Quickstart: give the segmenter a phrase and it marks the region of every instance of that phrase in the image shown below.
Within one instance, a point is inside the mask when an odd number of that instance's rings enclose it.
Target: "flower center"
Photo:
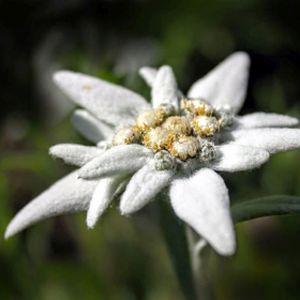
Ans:
[[[213,141],[215,134],[230,123],[230,112],[226,111],[226,113],[220,110],[216,110],[210,105],[203,100],[195,99],[181,99],[180,111],[176,112],[174,107],[167,105],[162,105],[155,109],[143,112],[139,114],[134,124],[130,126],[119,129],[115,134],[112,141],[112,145],[117,145],[137,143],[145,146],[155,152],[162,152],[165,154],[160,157],[167,157],[166,152],[174,158],[183,161],[188,159],[197,157],[202,161],[208,161],[214,159],[215,155],[215,149]],[[164,162],[163,167],[169,164]]]

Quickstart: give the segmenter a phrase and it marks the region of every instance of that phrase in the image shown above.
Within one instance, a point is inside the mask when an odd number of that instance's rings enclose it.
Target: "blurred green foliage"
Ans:
[[[246,50],[252,59],[248,98],[243,113],[258,110],[277,112],[300,117],[300,73],[299,4],[295,1],[272,0],[156,1],[145,0],[120,1],[49,0],[8,1],[0,2],[1,87],[0,138],[0,233],[1,237],[11,217],[32,198],[70,170],[60,162],[52,161],[47,153],[49,146],[61,142],[88,143],[77,134],[69,122],[71,111],[60,106],[64,100],[60,94],[52,94],[55,87],[46,85],[51,80],[49,72],[59,67],[96,75],[107,80],[126,85],[148,97],[150,93],[136,73],[138,66],[143,64],[143,50],[138,56],[135,46],[128,54],[125,45],[139,45],[149,41],[157,49],[145,57],[145,61],[154,65],[169,64],[174,67],[180,85],[185,91],[192,82],[201,76],[227,55],[236,50]],[[133,299],[182,299],[158,225],[156,203],[130,218],[121,217],[116,206],[109,210],[93,232],[86,229],[84,215],[56,218],[36,225],[8,241],[0,240],[0,299]],[[300,250],[300,219],[294,216],[266,218],[238,225],[238,254],[232,258],[221,258],[212,253],[208,261],[210,285],[216,299],[299,299],[300,265],[297,255]],[[300,195],[300,151],[273,156],[269,162],[259,170],[235,175],[225,175],[233,203],[272,194]],[[57,111],[61,117],[56,119]],[[55,98],[60,100],[54,105]]]

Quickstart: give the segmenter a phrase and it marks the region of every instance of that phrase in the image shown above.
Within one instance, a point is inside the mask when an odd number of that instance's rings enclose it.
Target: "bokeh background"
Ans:
[[[62,216],[36,225],[8,241],[2,238],[6,226],[12,216],[32,198],[71,169],[59,161],[52,161],[47,152],[51,145],[62,142],[88,143],[75,132],[70,123],[72,104],[56,89],[51,80],[51,74],[56,70],[64,68],[91,74],[126,86],[149,97],[149,91],[137,74],[138,67],[145,65],[170,64],[174,69],[181,87],[185,92],[190,84],[209,70],[217,63],[233,51],[244,50],[250,54],[252,61],[249,89],[246,105],[242,112],[262,111],[284,113],[300,117],[300,23],[298,2],[291,0],[185,0],[157,1],[145,0],[126,1],[116,0],[97,1],[87,0],[1,0],[0,5],[0,189],[0,299],[71,299],[146,300],[183,299],[159,227],[155,202],[130,218],[121,217],[115,207],[109,210],[93,232],[86,229],[84,215]],[[208,276],[215,299],[287,299],[291,300],[300,298],[300,216],[264,218],[238,225],[238,254],[232,258],[220,258],[214,254],[210,255]],[[268,164],[259,170],[225,177],[233,203],[261,196],[276,194],[300,195],[300,150],[273,156]]]

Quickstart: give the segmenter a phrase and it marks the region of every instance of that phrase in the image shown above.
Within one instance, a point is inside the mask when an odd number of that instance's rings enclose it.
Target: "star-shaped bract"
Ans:
[[[230,212],[229,194],[223,179],[217,172],[236,172],[257,168],[268,160],[270,154],[300,148],[300,129],[289,128],[298,124],[298,119],[289,116],[259,112],[241,116],[236,116],[245,101],[250,61],[247,53],[238,52],[231,55],[205,76],[192,85],[185,98],[179,89],[172,69],[167,66],[156,69],[145,67],[140,70],[140,74],[151,88],[151,105],[141,96],[122,87],[82,74],[66,71],[57,72],[53,77],[56,83],[66,95],[82,108],[75,111],[72,121],[75,127],[88,139],[97,145],[93,147],[71,144],[60,144],[50,148],[50,154],[80,168],[57,182],[21,210],[9,224],[6,233],[6,239],[36,222],[49,217],[80,211],[87,211],[87,225],[92,228],[113,199],[120,199],[120,210],[122,214],[127,215],[139,210],[156,197],[159,193],[168,189],[171,206],[178,217],[189,225],[213,247],[220,255],[231,255],[235,252],[236,244],[234,227]],[[146,144],[133,142],[110,146],[117,128],[126,128],[134,123],[141,113],[167,106],[172,107],[180,116],[181,99],[202,99],[217,111],[226,110],[232,117],[230,125],[220,131],[213,140],[215,156],[207,161],[192,157],[180,162],[180,169],[172,165],[173,157],[170,161],[157,158],[158,154]]]

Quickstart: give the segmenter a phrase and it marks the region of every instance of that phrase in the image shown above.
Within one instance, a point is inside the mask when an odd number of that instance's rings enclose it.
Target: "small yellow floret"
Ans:
[[[113,146],[114,145],[119,145],[130,144],[136,142],[138,138],[138,134],[137,133],[134,129],[134,127],[126,127],[119,129],[115,134],[112,141]]]
[[[169,152],[174,156],[180,158],[180,159],[185,161],[189,158],[194,157],[196,156],[199,149],[199,143],[196,137],[190,136],[180,136],[179,138],[175,139],[171,146],[171,147],[168,148]]]
[[[136,125],[138,129],[142,131],[146,131],[159,125],[160,125],[163,120],[164,119],[159,118],[154,110],[150,110],[144,112],[139,115],[136,121]]]
[[[165,129],[161,127],[157,127],[149,130],[145,135],[143,140],[143,144],[147,147],[155,151],[156,153],[156,151],[168,148],[172,143],[175,137],[175,135],[173,131]]]
[[[203,100],[197,100],[199,99],[191,100],[193,99],[189,100],[182,100],[181,103],[181,109],[182,109],[187,112],[195,115],[202,116],[202,115],[211,116],[213,113],[213,107],[207,103]]]
[[[219,124],[216,118],[215,117],[201,116],[197,116],[192,120],[191,125],[195,133],[202,137],[206,137],[213,136],[219,129]]]
[[[172,115],[175,113],[175,108],[171,105],[166,105],[162,104],[157,108],[155,110],[156,115],[159,119],[163,120]]]
[[[173,116],[166,119],[166,120],[162,125],[163,128],[174,131],[177,135],[189,135],[191,132],[191,128],[189,120],[186,117],[182,116]]]

